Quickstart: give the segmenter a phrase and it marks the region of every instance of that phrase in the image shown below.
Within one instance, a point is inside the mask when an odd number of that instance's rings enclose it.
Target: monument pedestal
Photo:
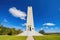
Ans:
[[[35,31],[27,31],[29,32],[26,31],[22,33],[17,35],[18,36],[43,36],[43,34],[41,34]]]

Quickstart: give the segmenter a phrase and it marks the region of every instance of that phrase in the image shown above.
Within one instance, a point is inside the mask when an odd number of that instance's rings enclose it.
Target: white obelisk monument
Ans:
[[[27,16],[27,22],[26,27],[26,31],[25,31],[22,33],[17,36],[41,36],[43,35],[35,31],[34,25],[33,14],[32,6],[30,6],[28,7]]]
[[[34,25],[33,16],[33,12],[32,7],[28,7],[28,11],[27,14],[28,12],[27,16],[27,20],[26,31],[34,31]]]

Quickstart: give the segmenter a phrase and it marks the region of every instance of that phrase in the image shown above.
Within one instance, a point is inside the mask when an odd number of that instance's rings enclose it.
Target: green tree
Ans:
[[[20,29],[16,30],[15,28],[9,28],[5,27],[2,25],[0,25],[0,35],[16,35],[22,32]]]
[[[40,30],[39,33],[44,34],[45,33],[44,30]]]
[[[24,32],[19,29],[17,30],[16,31],[17,34]]]

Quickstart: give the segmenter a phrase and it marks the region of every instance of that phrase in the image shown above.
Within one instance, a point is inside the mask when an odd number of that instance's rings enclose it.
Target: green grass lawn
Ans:
[[[45,35],[43,36],[34,36],[34,40],[60,40],[60,35]],[[0,36],[0,40],[26,40],[27,36]]]
[[[43,36],[34,36],[34,40],[60,40],[60,35],[45,35]]]
[[[27,37],[25,36],[0,36],[0,40],[26,40]]]

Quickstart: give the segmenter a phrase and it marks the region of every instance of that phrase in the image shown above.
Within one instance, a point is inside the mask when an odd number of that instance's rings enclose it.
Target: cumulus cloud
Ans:
[[[19,26],[13,26],[10,28],[21,29],[21,27]]]
[[[9,9],[9,11],[13,16],[18,17],[21,19],[25,20],[26,14],[26,13],[20,10],[18,10],[14,7],[13,7]]]
[[[25,23],[23,24],[22,25],[22,26],[26,26],[26,23]]]
[[[42,25],[51,26],[55,26],[55,24],[53,23],[46,23]]]
[[[47,29],[49,28],[47,27],[46,27]]]
[[[39,29],[42,30],[43,30],[43,28]]]
[[[56,33],[58,31],[54,30],[47,30],[46,33]]]
[[[52,27],[50,28],[45,30],[46,33],[56,33],[57,31],[58,30]]]
[[[49,29],[44,31],[47,33],[57,33],[58,31],[56,29],[52,28]]]

